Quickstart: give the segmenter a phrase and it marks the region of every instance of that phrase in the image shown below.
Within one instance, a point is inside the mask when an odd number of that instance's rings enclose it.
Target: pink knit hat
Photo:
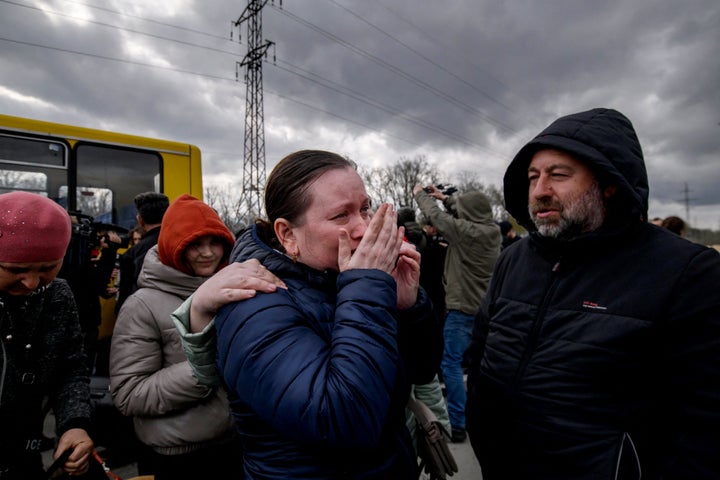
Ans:
[[[17,191],[0,195],[0,262],[13,263],[24,263],[47,262],[58,260],[64,257],[70,240],[71,232],[71,221],[67,212],[59,205],[53,201],[41,195],[22,191]]]

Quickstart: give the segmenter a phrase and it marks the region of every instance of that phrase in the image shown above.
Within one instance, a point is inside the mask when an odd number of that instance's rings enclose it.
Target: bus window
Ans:
[[[162,191],[156,186],[162,167],[162,160],[159,153],[121,148],[109,145],[79,144],[76,149],[77,188],[76,205],[81,212],[96,217],[96,221],[116,224],[131,230],[136,224],[136,210],[134,204],[134,198],[138,193],[146,191]]]
[[[106,223],[113,223],[112,215],[113,195],[111,190],[103,188],[79,187],[76,190],[77,201],[76,199],[76,210],[85,215],[93,217],[95,222]],[[63,198],[67,198],[67,186],[61,186],[58,197]]]
[[[67,152],[65,146],[62,144],[45,140],[38,140],[29,138],[0,135],[0,159],[4,162],[23,164],[41,165],[63,167],[67,166]]]
[[[47,196],[47,177],[44,173],[36,172],[30,172],[18,170],[12,170],[0,169],[0,193],[6,193],[17,190],[20,190],[44,194]]]
[[[22,190],[43,194],[56,201],[64,207],[68,208],[67,197],[63,198],[57,196],[61,186],[68,183],[67,168],[69,153],[68,145],[56,141],[32,138],[20,135],[0,134],[0,167],[2,187],[3,191]]]

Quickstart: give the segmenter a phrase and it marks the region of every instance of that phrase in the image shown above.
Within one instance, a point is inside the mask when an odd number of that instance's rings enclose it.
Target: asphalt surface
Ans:
[[[447,480],[482,480],[481,470],[479,465],[470,445],[469,439],[465,439],[462,443],[449,443],[448,446],[458,466],[459,471]],[[124,480],[128,480],[138,475],[136,463],[129,463],[117,465],[111,464],[109,465],[112,472]],[[45,428],[45,434],[51,437],[54,427],[54,420],[52,412],[46,417]],[[47,468],[52,462],[52,450],[48,450],[42,453]],[[108,458],[105,449],[102,445],[96,445],[98,452],[102,458]],[[423,473],[420,480],[424,480],[427,478]]]
[[[469,440],[466,439],[463,443],[450,443],[449,448],[453,455],[458,466],[459,471],[447,480],[482,480],[481,470],[476,458],[472,451]],[[124,480],[128,480],[138,475],[136,463],[131,463],[113,468],[110,470]],[[52,463],[52,451],[49,450],[43,453],[47,467]],[[420,480],[424,480],[428,477],[423,474]],[[99,450],[101,457],[103,456],[102,446]]]

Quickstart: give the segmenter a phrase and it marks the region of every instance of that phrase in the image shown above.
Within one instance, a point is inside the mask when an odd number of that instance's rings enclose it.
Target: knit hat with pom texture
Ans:
[[[225,266],[234,243],[234,236],[217,214],[213,208],[189,194],[183,194],[172,202],[165,213],[162,221],[158,243],[158,253],[161,262],[192,276],[193,272],[184,262],[183,255],[188,246],[197,239],[204,236],[214,236],[220,238],[226,246],[221,268]]]
[[[59,205],[46,197],[38,194],[21,191],[0,194],[0,262],[11,263],[30,263],[55,261],[64,258],[71,236],[71,221],[67,212]]]

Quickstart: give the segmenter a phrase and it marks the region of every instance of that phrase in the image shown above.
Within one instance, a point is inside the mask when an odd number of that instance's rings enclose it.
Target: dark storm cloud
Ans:
[[[557,116],[599,106],[615,107],[632,119],[644,148],[651,182],[650,215],[685,215],[685,198],[691,199],[691,223],[717,229],[720,225],[720,162],[720,91],[720,66],[716,51],[720,41],[720,4],[714,0],[694,0],[679,4],[670,0],[546,1],[542,2],[474,0],[420,3],[408,0],[288,0],[267,4],[263,10],[263,38],[274,42],[263,68],[267,168],[293,149],[313,147],[329,148],[362,162],[389,163],[403,157],[426,155],[448,177],[462,170],[476,172],[482,181],[499,185],[504,169],[516,151]],[[232,24],[243,12],[245,2],[177,0],[163,2],[76,0],[0,1],[0,112],[194,143],[202,149],[207,181],[240,181],[246,100],[242,68],[235,82],[236,66],[248,48],[245,27],[240,38]]]

